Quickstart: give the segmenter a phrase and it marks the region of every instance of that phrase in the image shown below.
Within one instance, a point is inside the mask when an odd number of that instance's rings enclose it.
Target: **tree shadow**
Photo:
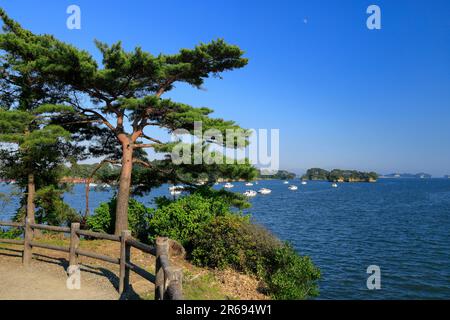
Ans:
[[[22,258],[22,254],[23,250],[10,248],[6,247],[0,247],[0,255],[4,256],[13,257],[17,257]],[[1,251],[6,251],[9,253],[3,252]]]
[[[103,267],[99,267],[87,264],[80,264],[80,271],[106,278],[111,283],[114,288],[118,291],[119,285],[119,277],[113,272]],[[60,258],[54,257],[40,253],[33,253],[34,260],[45,263],[51,264],[62,267],[66,273],[69,266],[69,261],[65,258]],[[134,290],[131,284],[130,285],[128,291],[121,294],[118,300],[143,300],[139,294]],[[5,256],[17,258],[22,258],[23,250],[0,247],[0,255]],[[11,253],[1,252],[3,251],[13,252]]]

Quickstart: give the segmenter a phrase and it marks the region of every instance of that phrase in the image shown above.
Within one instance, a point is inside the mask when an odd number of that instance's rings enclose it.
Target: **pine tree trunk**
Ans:
[[[128,229],[128,208],[130,193],[131,177],[132,173],[133,159],[133,150],[131,142],[128,138],[118,137],[122,143],[122,149],[123,153],[122,158],[122,166],[119,184],[119,188],[117,197],[116,210],[115,233],[116,235],[120,235],[122,231]]]
[[[32,223],[35,223],[35,202],[34,204],[35,196],[35,188],[34,175],[29,173],[28,177],[28,181],[27,208],[27,218],[29,218]]]

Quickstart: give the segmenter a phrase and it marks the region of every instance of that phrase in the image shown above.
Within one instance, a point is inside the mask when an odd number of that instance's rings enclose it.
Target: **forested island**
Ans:
[[[423,178],[430,178],[432,177],[430,174],[424,173],[410,174],[412,173],[401,173],[403,174],[397,173],[391,173],[393,174],[384,175],[383,178]]]
[[[376,182],[378,178],[378,174],[374,172],[363,172],[355,170],[348,170],[334,169],[330,171],[324,169],[318,168],[311,168],[300,178],[303,180],[321,180],[333,182]]]
[[[266,175],[261,172],[261,170],[259,170],[258,177],[258,179],[265,180],[273,179],[286,180],[291,180],[295,178],[296,176],[296,174],[285,170],[278,170],[277,173],[276,173],[272,175]]]

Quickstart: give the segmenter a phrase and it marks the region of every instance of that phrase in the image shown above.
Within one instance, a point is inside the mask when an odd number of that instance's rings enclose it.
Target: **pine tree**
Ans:
[[[133,164],[150,170],[145,175],[156,179],[158,183],[162,180],[175,182],[180,180],[180,172],[184,168],[172,166],[169,158],[164,161],[145,161],[135,156],[136,151],[143,148],[149,148],[167,155],[175,144],[158,140],[154,135],[149,133],[149,128],[158,128],[170,133],[177,129],[185,129],[194,135],[194,121],[203,122],[202,131],[214,128],[220,131],[224,137],[227,129],[238,130],[242,129],[232,121],[211,118],[212,109],[196,107],[163,98],[164,94],[174,89],[176,83],[185,83],[199,89],[210,76],[219,77],[222,72],[244,67],[248,61],[243,56],[244,52],[236,46],[230,45],[219,39],[206,44],[200,44],[192,49],[182,49],[176,54],[165,54],[153,55],[137,47],[133,52],[128,52],[123,49],[120,42],[110,46],[96,40],[96,44],[103,57],[100,67],[90,54],[55,39],[48,35],[35,35],[7,17],[4,11],[0,11],[0,15],[4,22],[6,33],[1,37],[0,48],[32,63],[34,71],[54,85],[66,87],[75,92],[91,99],[91,105],[74,102],[73,107],[86,120],[98,123],[109,131],[114,140],[108,143],[120,147],[121,171],[118,190],[115,229],[116,235],[127,228],[128,203],[132,184]],[[204,165],[183,167],[195,173],[210,173],[214,170],[227,171],[226,166]],[[245,170],[228,170],[229,174],[250,176],[253,168],[247,165]],[[220,141],[202,140],[202,149],[213,143],[225,143]],[[245,146],[246,141],[242,145],[232,144],[234,148]],[[113,158],[106,158],[105,161],[118,161]]]
[[[41,187],[57,184],[56,170],[70,155],[79,153],[78,148],[68,143],[71,134],[62,127],[54,123],[55,116],[73,113],[73,108],[68,105],[62,105],[68,101],[67,92],[64,87],[57,84],[50,85],[42,76],[34,72],[32,60],[22,59],[10,52],[2,50],[0,57],[0,138],[0,174],[4,177],[17,180],[20,187],[26,190],[26,199],[21,201],[26,204],[26,212],[31,221],[35,221],[35,204],[36,186]],[[2,44],[4,39],[2,34],[0,40]]]
[[[54,176],[54,171],[64,160],[63,149],[61,145],[70,138],[70,133],[61,127],[53,124],[49,124],[45,114],[51,112],[56,112],[67,111],[68,106],[58,106],[44,105],[32,111],[10,110],[0,110],[0,141],[4,147],[6,143],[7,148],[2,150],[1,172],[3,176],[16,179],[21,187],[26,187],[27,193],[27,198],[26,202],[27,208],[27,216],[34,223],[36,185],[41,186],[52,184],[56,184]]]

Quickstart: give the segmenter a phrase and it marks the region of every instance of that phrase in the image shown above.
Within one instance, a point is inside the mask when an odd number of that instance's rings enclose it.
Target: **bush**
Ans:
[[[230,198],[218,196],[218,193],[213,193],[211,197],[206,193],[202,192],[183,197],[175,201],[165,198],[156,199],[157,210],[148,209],[135,200],[130,199],[129,212],[129,224],[133,235],[143,241],[153,242],[156,236],[165,236],[178,241],[185,247],[189,259],[196,265],[221,269],[229,267],[241,272],[256,275],[265,285],[270,295],[276,299],[304,299],[318,295],[317,281],[320,277],[320,272],[314,265],[309,257],[299,256],[291,246],[282,242],[262,226],[252,223],[248,217],[231,211],[232,202]],[[101,231],[110,233],[114,232],[115,199],[108,203],[103,203],[87,221],[88,227],[95,231]]]
[[[56,189],[53,185],[39,189],[36,193],[35,201],[37,209],[35,216],[37,223],[45,223],[58,226],[63,225],[69,225],[73,222],[79,222],[81,219],[80,215],[72,208],[68,204],[63,201],[63,196],[64,190]]]
[[[316,296],[319,294],[317,282],[320,278],[320,270],[315,266],[310,258],[306,256],[299,256],[290,244],[285,244],[274,251],[273,255],[268,261],[266,272],[263,276],[269,292],[274,299],[288,300],[299,299],[304,299]]]
[[[88,217],[86,223],[87,227],[92,230],[98,232],[105,232],[110,234],[114,234],[115,224],[116,200],[114,197],[110,202],[101,204],[98,208],[96,208],[93,215]],[[146,207],[141,203],[134,199],[130,198],[128,212],[128,218],[129,228],[133,236],[139,239],[145,238],[148,231],[147,221],[152,211],[152,209]]]
[[[0,228],[0,239],[15,239],[20,238],[20,237],[23,233],[23,231],[21,229],[17,228]]]
[[[190,255],[192,261],[198,265],[222,269],[227,267],[231,267],[236,270],[255,274],[259,274],[264,262],[264,257],[270,252],[280,245],[279,241],[265,229],[260,226],[250,223],[248,217],[234,214],[221,217],[217,217],[204,227],[200,235],[191,241],[192,251]]]
[[[193,195],[181,198],[176,201],[170,201],[166,198],[161,198],[157,200],[158,209],[154,211],[148,220],[148,241],[153,242],[156,236],[166,236],[172,239],[179,241],[183,246],[188,247],[192,239],[196,237],[215,216],[224,216],[229,214],[229,206],[225,200],[218,198],[208,199],[199,194],[193,194]]]
[[[36,208],[35,217],[36,223],[60,226],[63,225],[69,225],[73,222],[78,222],[81,220],[81,216],[71,207],[65,202],[64,203],[63,195],[66,190],[52,185],[41,188],[36,192],[34,201]],[[25,221],[26,213],[26,205],[27,199],[25,195],[20,202],[20,206],[13,218],[13,221]]]
[[[320,272],[313,264],[309,257],[300,257],[291,246],[280,241],[263,227],[249,222],[247,218],[236,215],[228,215],[214,218],[191,243],[192,249],[189,258],[197,265],[223,269],[229,267],[239,271],[256,275],[264,282],[270,295],[276,299],[304,299],[318,295],[317,281],[320,277]]]

